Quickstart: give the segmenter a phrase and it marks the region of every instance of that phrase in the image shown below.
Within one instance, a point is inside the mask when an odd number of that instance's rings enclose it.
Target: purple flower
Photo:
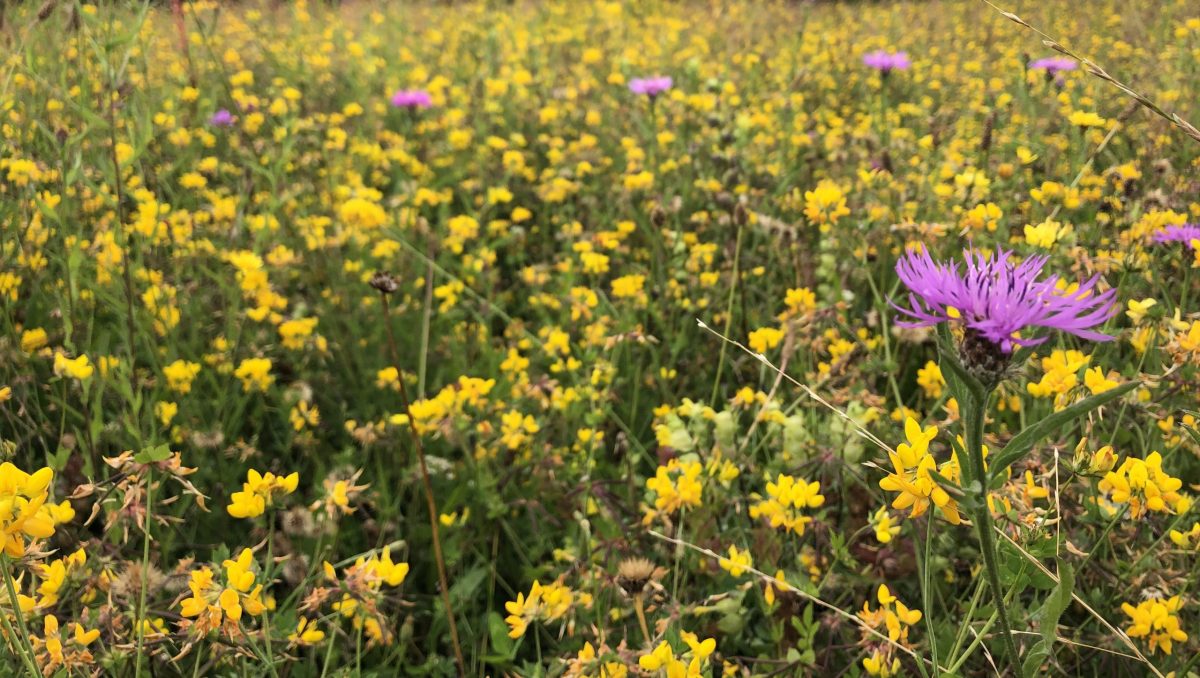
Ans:
[[[1030,63],[1028,67],[1031,70],[1045,70],[1049,74],[1053,75],[1063,71],[1069,71],[1077,69],[1078,65],[1073,59],[1062,57],[1049,57],[1036,60]]]
[[[398,90],[391,96],[391,104],[396,107],[401,108],[428,108],[432,106],[433,102],[430,93],[424,90]]]
[[[672,88],[673,84],[673,79],[669,76],[656,76],[647,78],[634,78],[630,80],[628,86],[632,93],[654,97]]]
[[[862,58],[863,64],[886,74],[893,70],[908,70],[911,66],[911,62],[906,52],[899,52],[891,53],[881,50],[866,53]]]
[[[226,109],[222,108],[213,113],[210,117],[209,122],[211,125],[221,127],[228,127],[234,125],[234,116]]]
[[[1116,290],[1096,291],[1097,275],[1070,291],[1060,291],[1058,275],[1038,280],[1049,257],[1033,255],[1017,265],[1011,261],[1012,252],[998,250],[989,257],[965,251],[966,270],[960,274],[959,263],[936,263],[926,251],[909,251],[896,263],[896,273],[909,290],[911,308],[893,307],[906,317],[896,323],[903,327],[928,327],[944,322],[957,322],[998,347],[1007,355],[1015,345],[1034,346],[1046,341],[1048,337],[1032,338],[1016,336],[1024,330],[1039,327],[1055,329],[1089,340],[1106,341],[1112,338],[1092,329],[1112,316]]]
[[[1192,224],[1185,224],[1181,225],[1174,225],[1168,226],[1154,233],[1152,238],[1155,243],[1162,243],[1181,242],[1190,248],[1195,249],[1194,242],[1200,240],[1200,225]]]

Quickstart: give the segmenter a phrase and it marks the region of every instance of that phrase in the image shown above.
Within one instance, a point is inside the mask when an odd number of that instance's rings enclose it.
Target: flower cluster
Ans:
[[[895,452],[888,452],[894,472],[879,480],[879,486],[886,491],[898,493],[891,506],[900,510],[909,510],[910,517],[922,516],[931,505],[936,506],[950,524],[959,524],[961,520],[957,504],[930,474],[935,471],[950,480],[957,480],[959,476],[957,459],[953,458],[939,467],[929,449],[929,444],[937,436],[938,430],[934,425],[922,429],[919,423],[910,417],[905,420],[905,433],[907,442],[897,445]]]
[[[1178,614],[1184,605],[1179,595],[1168,598],[1154,598],[1143,601],[1135,606],[1129,603],[1123,603],[1121,609],[1130,619],[1130,623],[1125,632],[1132,638],[1145,638],[1152,652],[1159,650],[1168,655],[1172,654],[1173,643],[1188,641],[1188,635],[1181,628]]]
[[[272,507],[278,497],[286,496],[296,491],[299,481],[299,474],[294,472],[285,476],[277,476],[271,472],[262,474],[253,469],[249,469],[241,491],[230,494],[230,503],[227,507],[228,514],[235,518],[252,518],[262,515],[268,507]]]
[[[1129,506],[1130,518],[1140,519],[1147,512],[1184,513],[1191,504],[1191,500],[1179,492],[1183,485],[1181,480],[1166,473],[1162,467],[1163,460],[1160,452],[1154,451],[1144,459],[1128,457],[1115,470],[1107,472],[1098,484],[1098,489],[1107,495],[1112,502]]]
[[[780,473],[775,482],[768,482],[766,488],[768,497],[751,505],[749,509],[750,517],[756,519],[765,518],[773,528],[781,528],[803,536],[807,524],[813,521],[813,517],[801,514],[802,510],[819,508],[824,504],[825,498],[820,492],[820,484],[817,480],[810,482],[802,478],[798,480],[792,476]]]

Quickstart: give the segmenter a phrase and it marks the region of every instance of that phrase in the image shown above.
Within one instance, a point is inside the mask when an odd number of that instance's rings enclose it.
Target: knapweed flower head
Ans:
[[[1052,75],[1065,71],[1069,71],[1076,70],[1078,66],[1077,62],[1072,59],[1064,57],[1048,57],[1035,60],[1029,63],[1028,69],[1033,70],[1043,70]]]
[[[1196,249],[1200,243],[1200,225],[1196,224],[1183,224],[1179,225],[1170,225],[1155,232],[1152,236],[1152,240],[1156,243],[1162,244],[1169,243],[1182,243],[1191,249]]]
[[[277,476],[273,473],[262,474],[251,468],[247,474],[247,479],[241,491],[232,493],[227,511],[234,518],[252,518],[263,514],[267,508],[273,504],[276,498],[290,494],[297,489],[299,478],[298,473],[294,472],[286,476]]]
[[[885,50],[876,50],[863,55],[862,60],[863,64],[870,68],[886,73],[896,70],[908,70],[911,66],[911,62],[907,53],[903,51],[897,52],[889,52]]]
[[[910,417],[905,422],[906,443],[898,444],[895,452],[888,452],[895,472],[880,480],[879,486],[886,491],[899,493],[892,503],[892,507],[901,510],[910,509],[910,517],[918,517],[926,512],[931,504],[936,506],[950,523],[957,525],[961,520],[957,504],[950,496],[934,479],[930,472],[938,471],[944,476],[953,480],[957,475],[957,461],[953,459],[939,468],[929,449],[929,444],[937,435],[938,429],[932,426],[922,429],[917,421]]]
[[[1131,622],[1125,631],[1131,638],[1146,638],[1152,653],[1160,649],[1167,655],[1172,655],[1173,642],[1185,642],[1189,636],[1181,629],[1178,613],[1183,605],[1179,595],[1167,599],[1159,598],[1143,601],[1135,607],[1129,603],[1123,603],[1121,607],[1125,614],[1130,617]]]
[[[948,322],[962,325],[969,333],[997,346],[1005,354],[1010,353],[1015,345],[1034,346],[1045,342],[1049,337],[1022,337],[1022,333],[1038,328],[1056,329],[1088,340],[1107,341],[1112,338],[1092,329],[1112,316],[1116,289],[1097,292],[1098,275],[1080,284],[1063,288],[1057,275],[1041,278],[1048,257],[1033,256],[1014,264],[1011,251],[999,250],[986,257],[980,252],[965,251],[966,269],[961,272],[959,262],[936,262],[924,248],[910,250],[896,263],[896,272],[909,291],[910,307],[893,305],[904,317],[896,323],[902,327],[926,327]]]
[[[628,86],[632,93],[654,97],[666,91],[670,90],[673,86],[673,79],[669,76],[656,76],[644,78],[634,78],[629,81]]]
[[[229,110],[222,108],[213,113],[209,119],[209,124],[218,127],[229,127],[233,125],[235,121],[235,118]]]
[[[390,99],[392,106],[399,108],[429,108],[434,104],[430,92],[423,90],[399,90],[394,92]]]

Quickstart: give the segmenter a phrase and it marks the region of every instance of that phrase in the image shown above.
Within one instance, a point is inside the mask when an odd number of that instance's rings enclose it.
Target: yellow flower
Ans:
[[[241,491],[232,493],[227,511],[234,518],[252,518],[263,514],[267,507],[271,506],[277,496],[285,496],[295,491],[298,485],[299,475],[295,472],[285,476],[277,476],[273,473],[262,474],[251,468],[247,473],[247,479]]]
[[[938,433],[937,428],[932,426],[922,429],[915,419],[908,417],[905,423],[906,442],[898,445],[895,452],[888,454],[894,469],[893,473],[880,480],[879,485],[883,490],[899,493],[891,507],[901,510],[910,509],[910,517],[917,517],[924,514],[932,502],[948,521],[956,525],[961,522],[957,504],[942,487],[935,482],[930,472],[936,470],[949,479],[957,480],[957,460],[953,458],[939,469],[928,449],[930,443]]]
[[[1187,550],[1200,550],[1200,522],[1195,522],[1189,531],[1183,532],[1176,530],[1171,530],[1169,533],[1170,540],[1178,547]]]
[[[1097,394],[1102,393],[1118,386],[1119,382],[1109,379],[1100,367],[1093,367],[1086,370],[1084,381],[1086,386],[1092,394]]]
[[[928,361],[924,367],[918,370],[917,377],[918,384],[923,390],[926,396],[933,399],[941,398],[946,382],[938,364],[932,361]]]
[[[190,392],[192,382],[202,367],[198,364],[180,359],[173,362],[163,368],[163,373],[167,380],[168,388],[180,394],[186,394]]]
[[[1132,299],[1127,302],[1127,308],[1126,315],[1135,325],[1141,323],[1150,309],[1158,303],[1153,297],[1140,300],[1134,300]]]
[[[198,633],[204,633],[220,626],[223,618],[235,623],[239,621],[244,613],[253,616],[260,616],[268,607],[262,598],[263,584],[257,584],[252,551],[244,548],[236,559],[228,559],[222,562],[225,581],[224,585],[216,583],[211,568],[205,567],[192,571],[188,584],[191,596],[181,601],[181,616],[188,618],[196,618],[195,628]]]
[[[307,401],[302,400],[293,407],[289,415],[289,419],[295,431],[299,432],[306,427],[316,427],[320,421],[320,417],[319,408],[311,404]]]
[[[884,544],[889,543],[894,537],[900,533],[901,529],[899,525],[894,525],[887,507],[882,507],[873,514],[871,522],[874,528],[877,541]]]
[[[234,372],[235,376],[242,381],[243,390],[247,392],[255,391],[264,392],[269,388],[274,381],[274,377],[270,373],[272,366],[271,360],[267,358],[250,358],[242,361]]]
[[[803,536],[806,527],[813,519],[809,516],[801,514],[801,510],[818,508],[824,504],[824,496],[820,494],[820,483],[816,481],[808,482],[803,478],[797,479],[789,475],[779,474],[775,483],[767,482],[767,493],[769,498],[751,505],[749,509],[750,516],[754,519],[767,518],[772,528],[781,528]]]
[[[1048,220],[1034,226],[1026,225],[1024,231],[1026,242],[1035,247],[1049,249],[1062,238],[1070,232],[1071,228],[1055,221]]]
[[[828,232],[831,226],[837,223],[841,217],[848,215],[850,211],[847,207],[845,197],[840,187],[835,182],[828,180],[821,180],[813,190],[804,192],[805,204],[804,213],[812,223],[817,224],[822,232]]]
[[[777,328],[771,327],[765,327],[753,331],[749,333],[748,343],[750,348],[759,353],[763,353],[778,346],[784,335],[783,331]]]
[[[295,645],[313,645],[321,642],[325,637],[325,633],[317,627],[316,621],[310,621],[306,616],[301,616],[297,624],[296,630],[288,636],[288,641]]]
[[[1181,628],[1177,614],[1182,607],[1181,598],[1177,595],[1167,599],[1157,598],[1141,602],[1136,607],[1128,603],[1123,603],[1121,607],[1125,614],[1130,617],[1131,622],[1126,631],[1131,638],[1146,638],[1152,653],[1160,649],[1167,655],[1172,655],[1173,642],[1185,642],[1189,637]]]
[[[0,464],[0,519],[0,538],[4,553],[13,558],[21,558],[25,553],[26,538],[44,539],[54,535],[55,523],[50,508],[47,504],[49,486],[53,478],[53,471],[47,467],[30,474],[25,473],[8,461]]]
[[[24,353],[31,354],[48,344],[48,336],[45,330],[41,328],[36,328],[22,331],[20,346]]]
[[[629,298],[639,296],[642,292],[645,280],[645,276],[640,274],[631,274],[615,278],[612,282],[612,293],[614,298]]]
[[[91,377],[94,372],[94,368],[89,362],[87,355],[80,355],[73,359],[68,359],[63,353],[56,353],[54,360],[54,371],[57,376],[66,376],[73,379],[82,381]]]
[[[1185,511],[1190,504],[1189,500],[1179,493],[1183,481],[1171,476],[1162,469],[1162,456],[1155,450],[1145,460],[1129,457],[1114,471],[1108,472],[1098,485],[1099,490],[1108,495],[1110,500],[1115,503],[1129,504],[1131,518],[1138,519],[1148,511],[1171,513]]]
[[[740,577],[748,568],[752,566],[752,557],[748,551],[741,551],[731,544],[728,550],[729,557],[719,559],[719,566],[735,577]]]
[[[702,485],[698,479],[703,469],[702,465],[696,461],[681,463],[676,459],[672,459],[667,466],[658,466],[655,477],[647,479],[646,485],[655,495],[655,508],[660,512],[671,513],[685,507],[699,507],[702,502]]]
[[[1068,119],[1071,124],[1082,127],[1102,127],[1107,124],[1107,120],[1092,112],[1078,111],[1074,111],[1069,115]]]

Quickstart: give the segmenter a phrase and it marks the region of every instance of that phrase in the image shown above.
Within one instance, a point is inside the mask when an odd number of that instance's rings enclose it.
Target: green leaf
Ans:
[[[978,382],[965,369],[957,358],[948,326],[944,323],[938,326],[938,338],[939,366],[946,381],[951,394],[957,401],[961,412],[964,407],[970,407],[971,400]]]
[[[169,445],[164,444],[145,449],[134,455],[134,461],[141,464],[145,464],[161,462],[169,459],[172,455]]]
[[[1074,584],[1074,571],[1068,563],[1058,560],[1060,582],[1051,592],[1035,616],[1037,620],[1041,637],[1030,650],[1023,663],[1023,675],[1036,675],[1044,662],[1053,657],[1053,647],[1056,640],[1056,630],[1059,620],[1071,603]]]
[[[487,621],[491,646],[495,652],[494,656],[485,659],[489,664],[507,664],[511,662],[515,654],[515,645],[508,634],[509,628],[499,613],[493,611],[488,614]]]
[[[1091,396],[1060,411],[1051,414],[1034,424],[1030,425],[1014,436],[1004,448],[990,460],[989,472],[994,480],[1002,479],[1006,469],[1026,455],[1033,446],[1046,438],[1062,426],[1073,421],[1129,392],[1140,385],[1140,381],[1132,381],[1099,394]]]

